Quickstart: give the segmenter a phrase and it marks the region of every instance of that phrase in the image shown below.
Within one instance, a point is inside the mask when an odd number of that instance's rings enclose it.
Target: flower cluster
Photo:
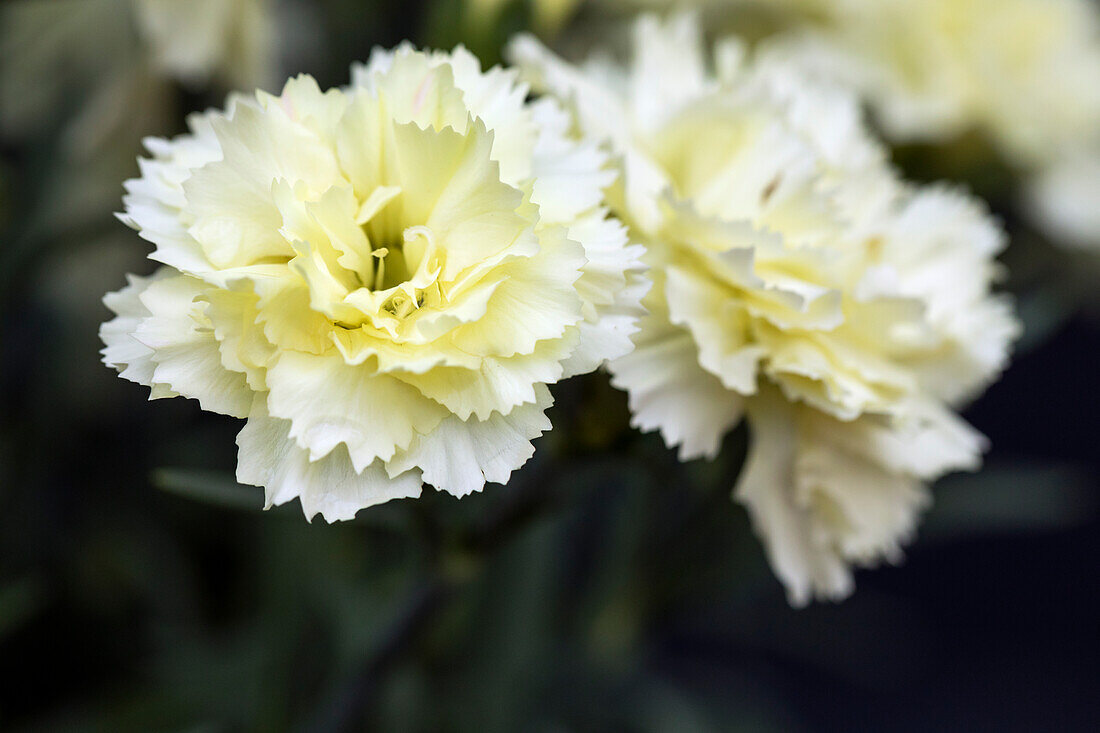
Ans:
[[[373,503],[420,494],[422,482],[461,496],[506,478],[534,452],[530,441],[550,427],[543,411],[552,403],[547,385],[627,353],[647,282],[640,277],[640,248],[628,246],[623,226],[606,215],[602,191],[615,177],[597,146],[570,135],[568,117],[550,100],[530,103],[514,72],[482,69],[468,52],[428,54],[404,46],[393,52],[375,51],[347,89],[322,92],[310,76],[289,81],[280,96],[233,97],[226,111],[191,116],[187,136],[147,141],[152,158],[141,161],[142,177],[128,182],[124,220],[155,246],[160,269],[105,299],[118,317],[103,325],[104,361],[126,378],[152,387],[152,398],[180,395],[196,399],[203,409],[248,419],[239,436],[238,481],[266,487],[268,506],[299,498],[306,514],[344,520]]]
[[[608,364],[613,384],[627,391],[634,426],[659,432],[683,459],[715,456],[725,434],[746,418],[753,442],[734,495],[746,505],[792,604],[849,594],[854,566],[896,559],[928,501],[927,482],[951,470],[977,468],[986,441],[953,410],[982,390],[1002,369],[1018,329],[1008,302],[992,293],[1004,234],[979,202],[947,186],[916,187],[899,179],[863,125],[856,96],[804,76],[788,54],[750,55],[737,41],[721,42],[709,58],[693,16],[646,17],[634,27],[632,62],[624,66],[601,59],[573,67],[525,35],[508,48],[520,70],[483,69],[469,52],[374,51],[346,88],[323,92],[309,76],[292,79],[278,96],[231,97],[226,110],[191,116],[189,135],[150,140],[139,178],[128,182],[123,219],[154,245],[160,269],[105,299],[118,318],[103,325],[104,361],[160,398],[183,395],[209,410],[248,419],[239,436],[238,481],[265,487],[269,506],[299,498],[306,514],[336,521],[386,499],[418,496],[425,482],[460,497],[507,478],[533,454],[532,440],[548,429],[549,384]],[[527,83],[547,96],[529,102]]]
[[[686,458],[715,455],[725,434],[747,415],[752,434],[752,449],[735,494],[747,505],[792,603],[803,604],[813,596],[836,598],[851,592],[851,565],[896,558],[928,499],[925,483],[949,470],[977,467],[985,440],[950,409],[983,388],[1003,367],[1017,327],[1007,303],[990,293],[1004,236],[980,204],[962,193],[942,186],[919,188],[899,181],[863,127],[855,98],[824,85],[806,85],[785,63],[747,60],[745,50],[734,41],[718,44],[711,76],[695,19],[686,15],[664,22],[645,16],[635,26],[632,64],[620,68],[601,59],[574,68],[528,37],[517,38],[509,51],[534,86],[568,102],[581,129],[611,145],[623,175],[609,195],[614,211],[645,246],[654,284],[633,352],[610,363],[614,384],[628,391],[635,426],[657,431]]]

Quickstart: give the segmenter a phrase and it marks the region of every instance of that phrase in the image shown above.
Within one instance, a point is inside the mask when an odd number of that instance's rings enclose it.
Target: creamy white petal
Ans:
[[[130,381],[152,388],[151,399],[177,396],[168,386],[154,382],[153,350],[136,339],[133,334],[143,320],[151,315],[140,299],[140,294],[157,280],[173,276],[173,272],[166,268],[161,268],[148,278],[131,275],[127,276],[128,285],[121,290],[104,296],[104,304],[117,316],[100,327],[99,334],[106,347],[101,350],[103,363],[119,371],[120,376]]]
[[[773,571],[786,589],[789,602],[794,606],[804,606],[815,598],[838,600],[850,594],[855,586],[851,570],[835,549],[821,543],[814,531],[815,524],[811,508],[804,505],[795,490],[795,466],[798,455],[798,442],[795,407],[777,400],[764,408],[753,411],[749,452],[734,493],[736,499],[746,506],[756,532],[760,536]]]
[[[821,552],[834,552],[846,562],[872,566],[883,560],[895,562],[901,559],[901,545],[912,539],[920,513],[930,502],[930,496],[919,478],[896,463],[890,466],[889,459],[875,455],[872,446],[859,446],[856,451],[845,450],[845,444],[860,440],[860,431],[875,429],[864,426],[874,419],[866,416],[846,424],[804,409],[797,415],[798,447],[794,467],[795,501],[808,510],[812,518],[811,535]],[[879,439],[901,442],[910,437],[904,429],[899,435]],[[931,445],[913,445],[913,453],[930,452]],[[932,476],[940,473],[922,463],[921,473]],[[941,446],[951,453],[960,452],[958,447],[948,444]],[[933,460],[944,460],[934,454]]]
[[[564,378],[592,371],[607,362],[631,353],[636,348],[631,337],[639,331],[638,320],[645,311],[642,300],[652,287],[650,280],[640,271],[628,272],[625,286],[619,291],[613,304],[593,307],[594,313],[586,316],[586,320],[578,324],[579,340],[572,354],[562,362]]]
[[[701,366],[719,379],[726,388],[748,396],[756,391],[758,362],[767,354],[763,347],[750,344],[749,322],[742,303],[729,291],[705,279],[693,277],[690,271],[671,267],[666,270],[665,292],[668,302],[671,324],[683,327],[691,333],[698,350],[698,361]]]
[[[739,422],[743,413],[743,398],[723,387],[720,381],[699,367],[695,343],[689,333],[657,320],[657,316],[650,315],[641,320],[634,351],[609,363],[608,367],[613,377],[612,384],[627,391],[632,418],[631,424],[645,431],[659,430],[667,445],[678,446],[681,460],[715,456],[720,448],[723,436]]]
[[[149,313],[133,330],[134,337],[153,352],[150,358],[154,365],[152,379],[154,383],[166,385],[180,395],[197,400],[203,409],[237,417],[247,416],[252,397],[244,375],[225,368],[222,362],[218,343],[205,312],[206,304],[197,300],[205,293],[205,283],[186,276],[165,276],[149,284],[138,296]]]
[[[278,180],[303,183],[310,191],[321,193],[334,183],[343,181],[333,151],[275,106],[265,111],[249,104],[238,104],[231,118],[214,116],[212,122],[223,157],[195,171],[182,186],[195,221],[188,231],[201,245],[206,256],[219,267],[250,264],[265,257],[294,254],[278,232],[282,221],[271,195],[271,186]]]
[[[599,148],[596,140],[577,140],[569,135],[570,119],[555,101],[549,98],[542,98],[532,106],[532,114],[540,126],[540,134],[533,151],[532,168],[533,181],[531,199],[540,209],[540,219],[552,223],[571,223],[580,215],[599,206],[603,200],[603,190],[615,180],[616,172],[608,166],[608,155]]]
[[[507,414],[520,405],[536,402],[538,385],[557,383],[564,375],[563,361],[575,348],[580,336],[576,329],[568,331],[561,339],[542,341],[533,353],[505,358],[485,357],[477,369],[441,366],[421,374],[395,372],[394,377],[416,388],[420,393],[443,406],[463,421],[475,416],[480,420],[486,420],[494,411]]]
[[[706,75],[703,43],[698,30],[696,16],[684,14],[671,16],[663,21],[652,15],[641,16],[634,26],[630,97],[633,116],[642,127],[656,128],[681,106],[704,93],[711,84]]]
[[[735,494],[747,506],[768,551],[769,559],[795,605],[802,605],[814,597],[838,600],[852,591],[850,565],[873,566],[884,560],[897,563],[902,556],[901,546],[913,538],[920,514],[931,501],[924,482],[953,470],[978,468],[985,439],[947,410],[930,403],[915,405],[904,417],[864,416],[852,421],[840,421],[808,408],[788,404],[771,392],[749,401],[748,410],[752,439],[747,463]]]
[[[395,475],[418,467],[422,472],[424,481],[459,498],[483,489],[485,482],[506,483],[511,473],[525,463],[535,452],[530,441],[550,429],[551,425],[544,412],[553,402],[548,389],[540,384],[535,403],[520,405],[507,414],[495,413],[485,421],[472,417],[464,421],[453,415],[448,417],[427,435],[418,435],[411,445],[386,463],[386,470]]]
[[[340,444],[346,445],[356,470],[363,470],[377,459],[389,460],[398,448],[407,447],[417,433],[427,433],[434,429],[447,414],[442,407],[394,377],[386,374],[371,374],[366,370],[347,365],[338,354],[318,356],[284,351],[267,370],[268,408],[272,415],[291,422],[290,436],[316,460],[326,456]]]
[[[239,455],[236,477],[240,483],[264,487],[266,509],[299,498],[307,520],[319,513],[329,522],[352,519],[358,511],[393,499],[418,497],[422,491],[419,471],[411,470],[390,479],[380,461],[366,466],[361,472],[355,469],[345,448],[341,446],[316,461],[310,461],[310,453],[289,436],[291,422],[268,416],[263,395],[258,395],[245,425],[237,436]]]
[[[525,77],[537,88],[548,90],[561,100],[571,100],[574,114],[582,115],[582,125],[598,139],[625,139],[623,121],[628,118],[625,102],[621,95],[605,88],[557,57],[530,35],[520,34],[510,41],[506,50],[506,55],[510,61],[520,67]]]
[[[445,54],[437,54],[434,60],[438,63],[447,58],[452,65],[455,84],[462,91],[465,105],[494,132],[492,158],[500,164],[501,179],[511,185],[517,185],[533,174],[537,184],[540,174],[532,173],[535,140],[544,136],[539,131],[545,123],[536,124],[533,118],[539,105],[526,105],[527,86],[519,82],[516,70],[497,67],[482,72],[480,60],[460,45],[449,57]]]

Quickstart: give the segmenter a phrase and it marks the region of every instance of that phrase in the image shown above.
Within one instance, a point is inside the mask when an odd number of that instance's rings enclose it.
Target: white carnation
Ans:
[[[633,61],[626,69],[602,62],[570,67],[527,36],[513,42],[511,55],[537,87],[569,102],[581,129],[606,140],[622,164],[623,178],[612,192],[613,210],[645,246],[654,284],[633,352],[610,363],[615,385],[627,390],[635,426],[659,432],[685,459],[716,454],[723,435],[747,415],[753,437],[748,461],[735,493],[746,504],[793,604],[850,593],[852,565],[897,558],[929,497],[924,483],[950,470],[978,467],[984,440],[948,407],[975,394],[1003,369],[1017,327],[1006,303],[989,295],[1003,236],[981,205],[959,192],[937,187],[918,189],[897,179],[864,129],[855,99],[834,89],[809,86],[780,64],[745,64],[743,48],[729,41],[718,46],[711,76],[695,21],[683,15],[666,22],[644,16],[635,27]]]
[[[1022,166],[1045,165],[1068,150],[1097,140],[1100,131],[1100,15],[1092,0],[838,0],[821,6],[814,27],[776,43],[783,54],[799,59],[804,67],[851,84],[867,99],[890,137],[905,140],[940,140],[974,129],[990,135],[1008,160]]]
[[[238,481],[266,487],[268,506],[299,497],[306,515],[345,520],[370,504],[420,494],[422,481],[461,497],[489,482],[502,482],[534,452],[530,441],[548,429],[549,384],[627,353],[646,283],[640,276],[640,248],[628,246],[623,226],[606,216],[601,190],[615,178],[596,146],[570,136],[567,116],[549,99],[532,105],[511,70],[483,70],[468,52],[425,54],[404,46],[393,52],[376,50],[348,89],[322,92],[308,75],[289,81],[281,94],[232,99],[227,111],[191,116],[191,133],[172,140],[150,139],[140,178],[128,182],[123,219],[157,247],[151,258],[164,264],[152,278],[137,278],[105,301],[119,317],[103,326],[104,360],[124,377],[152,387],[152,398],[180,395],[196,399],[204,409],[248,419],[239,439]]]

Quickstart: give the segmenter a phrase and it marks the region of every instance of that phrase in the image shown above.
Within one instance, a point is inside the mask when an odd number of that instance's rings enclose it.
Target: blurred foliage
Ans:
[[[556,387],[553,432],[538,441],[538,454],[508,485],[460,500],[428,491],[422,499],[378,506],[343,524],[305,523],[297,504],[262,512],[262,491],[233,481],[236,423],[179,399],[147,405],[144,392],[98,364],[96,327],[108,314],[98,300],[130,271],[149,272],[145,243],[111,218],[144,135],[178,133],[186,111],[220,103],[225,91],[148,78],[123,127],[108,126],[94,144],[72,147],[65,132],[84,118],[103,73],[77,74],[72,64],[59,71],[66,92],[45,118],[0,140],[0,680],[0,725],[6,730],[88,731],[388,730],[397,731],[733,731],[994,729],[1088,729],[1096,718],[1097,523],[1096,388],[1077,371],[1100,353],[1096,325],[1073,315],[1095,299],[1096,260],[1059,251],[1022,225],[1011,175],[972,137],[950,147],[898,149],[895,160],[911,177],[961,181],[986,197],[1012,233],[1006,287],[1016,295],[1030,334],[1022,364],[973,408],[970,416],[996,445],[984,472],[946,479],[906,567],[862,573],[856,597],[841,605],[789,610],[742,510],[729,498],[749,438],[743,428],[730,435],[718,461],[680,464],[655,436],[628,432],[625,399],[598,373]],[[325,85],[345,83],[349,62],[400,40],[445,47],[462,42],[493,64],[506,37],[534,23],[548,36],[556,29],[544,6],[523,1],[279,2],[282,72],[310,71]],[[132,28],[101,20],[76,35],[131,39]],[[1,75],[39,75],[36,65],[6,59]]]

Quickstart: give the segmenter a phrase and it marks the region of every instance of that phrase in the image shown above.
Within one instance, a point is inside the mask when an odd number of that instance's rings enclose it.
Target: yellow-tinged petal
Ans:
[[[265,487],[265,508],[281,505],[298,497],[307,520],[320,513],[327,522],[352,519],[359,510],[395,499],[418,497],[422,491],[419,471],[414,469],[390,478],[380,460],[358,471],[354,467],[343,444],[319,460],[312,460],[308,451],[300,447],[289,435],[290,422],[272,417],[267,413],[264,395],[258,395],[246,423],[237,438],[239,457],[236,476],[240,483]]]
[[[255,326],[259,312],[257,306],[258,297],[251,293],[209,289],[200,297],[208,304],[205,311],[213,327],[223,365],[230,370],[244,373],[250,388],[256,391],[266,391],[265,371],[267,365],[276,352],[274,346],[265,338],[261,329]]]
[[[103,324],[98,334],[106,346],[101,351],[103,363],[119,371],[120,377],[152,388],[150,399],[178,396],[168,386],[154,382],[155,363],[152,359],[154,351],[134,337],[134,332],[144,319],[148,318],[151,314],[138,297],[152,282],[175,275],[170,268],[160,268],[149,278],[127,275],[128,285],[121,290],[104,296],[104,304],[117,315],[114,319]]]
[[[158,278],[140,293],[139,299],[149,313],[134,329],[134,338],[153,351],[150,359],[154,363],[152,383],[167,385],[175,393],[197,400],[203,409],[237,417],[246,416],[251,403],[251,391],[243,374],[226,369],[222,362],[218,342],[205,311],[206,304],[197,300],[207,291],[205,283],[186,276]]]
[[[692,335],[699,349],[698,359],[701,366],[719,379],[726,388],[748,396],[756,391],[758,362],[768,353],[765,348],[751,342],[748,317],[741,302],[728,289],[694,276],[688,271],[671,266],[666,271],[665,288],[671,323],[686,328]]]
[[[742,419],[744,399],[724,388],[720,381],[699,366],[695,344],[690,334],[674,327],[663,316],[651,314],[641,320],[639,333],[635,337],[636,350],[609,363],[615,386],[627,390],[633,425],[645,431],[659,430],[668,446],[678,446],[681,460],[717,456],[723,436]]]
[[[347,447],[353,464],[359,471],[378,459],[389,460],[397,449],[407,447],[416,433],[430,433],[448,413],[442,407],[392,376],[349,365],[338,355],[319,356],[292,352],[283,352],[267,370],[268,408],[273,416],[291,421],[290,436],[316,460],[328,454],[343,442]]]
[[[395,372],[393,376],[414,387],[424,395],[436,401],[464,421],[474,414],[480,420],[486,420],[494,411],[506,414],[519,405],[536,402],[538,385],[556,383],[565,372],[561,363],[575,347],[579,339],[578,331],[571,330],[560,339],[540,342],[534,353],[507,358],[487,357],[482,359],[477,369],[442,366],[422,374]]]
[[[551,425],[544,412],[553,402],[548,389],[539,384],[535,403],[520,405],[507,414],[494,413],[486,421],[473,418],[463,421],[451,414],[431,433],[418,436],[410,446],[397,454],[386,466],[394,476],[418,467],[422,472],[424,481],[439,489],[460,497],[482,490],[486,482],[506,483],[511,473],[525,463],[535,451],[530,441],[550,429]]]
[[[586,262],[583,246],[569,239],[563,227],[543,230],[539,236],[539,253],[531,258],[519,259],[504,265],[505,279],[493,290],[482,317],[463,324],[450,333],[450,337],[455,346],[471,354],[504,358],[532,353],[540,342],[561,338],[569,327],[574,326],[582,319],[582,302],[574,286]]]

